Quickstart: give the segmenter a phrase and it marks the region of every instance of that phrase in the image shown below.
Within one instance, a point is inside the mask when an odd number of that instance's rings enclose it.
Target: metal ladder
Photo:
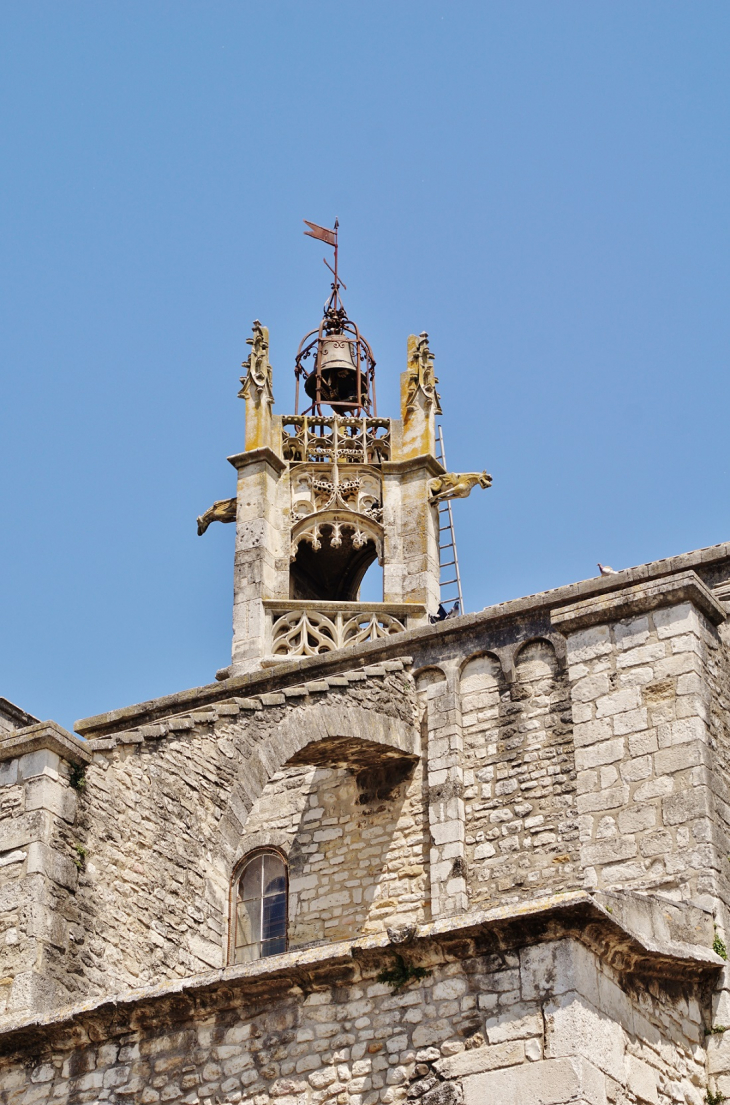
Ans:
[[[446,500],[438,503],[440,590],[440,600],[443,607],[458,600],[458,612],[463,615],[464,611],[463,597],[456,544],[451,501]],[[437,429],[436,458],[447,471],[442,429],[440,424]],[[443,578],[450,575],[454,578]]]

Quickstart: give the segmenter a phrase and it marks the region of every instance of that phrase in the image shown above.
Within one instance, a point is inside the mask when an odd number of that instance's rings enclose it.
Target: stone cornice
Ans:
[[[54,721],[44,721],[18,730],[6,737],[0,739],[0,762],[12,759],[40,749],[49,749],[69,762],[80,766],[91,763],[92,757],[85,741],[65,730]]]
[[[17,728],[26,727],[35,724],[41,720],[28,713],[4,697],[0,697],[0,716],[5,718],[12,723]]]
[[[424,469],[433,477],[444,474],[446,470],[430,453],[398,461],[382,461],[381,469],[384,475],[393,474],[405,474],[420,471]]]
[[[561,632],[566,633],[598,624],[638,615],[662,607],[690,602],[714,624],[719,624],[725,620],[725,610],[695,572],[690,570],[667,578],[636,584],[615,592],[594,596],[576,603],[551,609],[551,624]]]
[[[81,720],[74,725],[78,732],[87,735],[118,731],[170,713],[225,699],[233,694],[250,695],[295,684],[305,678],[311,679],[413,653],[422,647],[447,643],[451,637],[469,633],[483,635],[521,619],[542,620],[545,628],[550,629],[550,610],[593,597],[611,594],[645,581],[660,579],[693,569],[702,570],[730,560],[730,542],[621,571],[615,575],[601,576],[487,607],[479,612],[456,617],[443,622],[408,630],[388,638],[317,656],[284,661],[276,666],[238,676]]]
[[[233,455],[227,458],[229,462],[239,471],[249,465],[264,462],[274,469],[278,476],[287,468],[287,463],[282,460],[272,449],[267,446],[263,446]]]
[[[118,745],[142,743],[147,740],[157,740],[170,734],[193,730],[198,725],[209,725],[221,720],[227,721],[243,712],[260,711],[267,708],[299,703],[314,695],[323,695],[332,690],[338,692],[354,683],[358,684],[373,678],[383,678],[390,674],[404,672],[411,658],[402,658],[343,672],[335,676],[299,682],[276,691],[244,697],[231,693],[231,679],[225,682],[228,694],[224,701],[209,703],[202,706],[196,703],[193,708],[187,710],[167,711],[159,721],[125,728],[88,740],[88,748],[93,752],[110,750]]]
[[[466,959],[499,949],[504,950],[570,936],[591,948],[599,958],[625,973],[687,981],[703,980],[716,975],[725,963],[709,947],[660,939],[637,932],[633,926],[618,919],[617,895],[608,895],[607,908],[586,892],[575,892],[453,917],[422,925],[404,926],[382,934],[307,948],[185,979],[114,993],[51,1013],[7,1020],[0,1030],[0,1055],[29,1054],[48,1045],[71,1049],[91,1039],[96,1043],[135,1030],[155,1029],[161,1023],[179,1023],[219,1008],[236,1007],[242,1000],[284,994],[298,986],[306,989],[373,976],[397,952],[425,962]],[[712,916],[703,914],[708,935],[712,933]]]

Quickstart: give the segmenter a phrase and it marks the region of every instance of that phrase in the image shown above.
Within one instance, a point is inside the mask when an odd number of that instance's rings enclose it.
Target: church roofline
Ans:
[[[263,669],[79,720],[75,725],[76,731],[86,737],[101,736],[121,731],[171,714],[228,698],[236,694],[250,695],[265,692],[275,685],[279,689],[312,677],[314,672],[323,674],[370,664],[386,658],[401,658],[417,651],[429,642],[484,630],[521,619],[542,619],[548,627],[561,631],[559,616],[552,627],[550,621],[551,611],[590,599],[597,598],[680,573],[708,569],[730,560],[730,546],[728,542],[629,568],[612,575],[597,577],[486,607],[482,611],[400,633],[391,637],[320,655],[286,661]],[[637,613],[643,601],[657,606],[656,595],[646,592],[644,596],[632,595],[631,612]],[[603,615],[605,621],[626,616],[619,612],[610,613],[607,607]],[[722,610],[713,598],[713,609]],[[685,601],[675,595],[671,601]],[[698,578],[702,591],[708,590]]]

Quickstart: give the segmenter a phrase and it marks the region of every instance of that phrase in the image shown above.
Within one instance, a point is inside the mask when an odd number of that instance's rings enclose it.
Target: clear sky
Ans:
[[[243,447],[243,402],[235,397],[253,318],[269,326],[277,413],[293,410],[293,357],[302,334],[317,323],[328,286],[322,246],[303,236],[302,218],[330,225],[339,216],[346,305],[375,349],[379,412],[395,416],[408,333],[428,330],[440,380],[449,468],[464,471],[487,468],[495,484],[454,507],[467,610],[593,576],[597,560],[624,567],[730,539],[728,512],[730,91],[730,4],[634,0],[448,0],[282,0],[7,0],[0,8],[0,178],[2,426],[0,437],[0,693],[32,713],[71,726],[76,718],[210,681],[230,661],[233,526],[216,525],[198,539],[195,515],[235,490],[235,472],[225,459]]]

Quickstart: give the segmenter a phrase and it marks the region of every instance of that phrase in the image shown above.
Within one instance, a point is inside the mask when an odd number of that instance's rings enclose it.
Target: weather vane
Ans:
[[[295,361],[296,390],[295,413],[299,415],[299,383],[303,381],[305,394],[312,402],[302,413],[322,417],[324,405],[331,407],[335,414],[348,417],[372,417],[376,415],[374,371],[375,363],[371,348],[353,321],[349,319],[339,294],[340,287],[348,290],[338,275],[338,218],[331,230],[305,219],[306,235],[332,246],[334,250],[334,267],[324,258],[324,263],[334,277],[331,293],[324,307],[324,315],[317,329],[309,332],[301,342]],[[314,362],[310,370],[305,366],[310,357]]]
[[[332,295],[326,307],[342,306],[339,294],[339,286],[347,290],[347,287],[338,275],[338,234],[339,222],[336,217],[333,229],[324,228],[305,219],[303,220],[310,229],[303,234],[323,241],[334,248],[334,269],[324,257],[323,262],[334,276],[334,281],[332,285]]]

